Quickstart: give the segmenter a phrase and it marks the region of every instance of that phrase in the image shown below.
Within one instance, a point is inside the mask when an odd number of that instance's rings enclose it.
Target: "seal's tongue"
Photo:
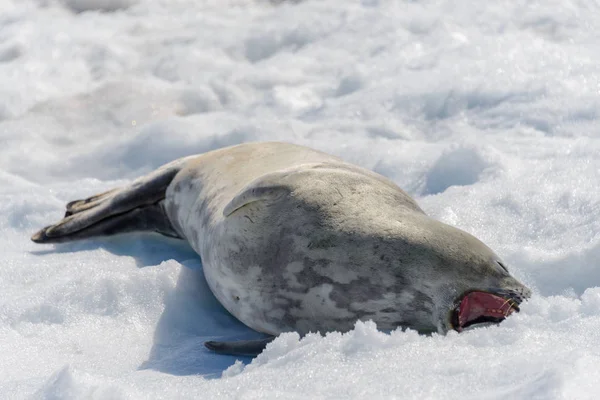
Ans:
[[[500,322],[514,311],[518,309],[512,301],[490,293],[484,292],[471,292],[464,297],[461,301],[458,310],[458,323],[457,330],[461,331],[468,326],[485,322]]]

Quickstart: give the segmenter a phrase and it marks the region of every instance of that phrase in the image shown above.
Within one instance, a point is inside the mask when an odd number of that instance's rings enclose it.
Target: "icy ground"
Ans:
[[[594,1],[436,1],[334,0],[285,3],[253,0],[0,0],[0,399],[161,399],[270,398],[595,399],[600,388],[600,33],[600,8]],[[352,333],[305,337],[283,335],[255,360],[212,355],[200,343],[211,338],[240,338],[252,334],[223,311],[204,285],[199,258],[183,243],[148,234],[57,246],[35,246],[28,238],[36,229],[62,216],[65,202],[119,185],[174,158],[241,142],[259,140],[283,140],[313,146],[384,174],[414,195],[428,214],[475,234],[502,256],[515,276],[534,288],[536,294],[518,313],[499,326],[428,338],[412,332],[379,333],[371,323],[359,323]]]

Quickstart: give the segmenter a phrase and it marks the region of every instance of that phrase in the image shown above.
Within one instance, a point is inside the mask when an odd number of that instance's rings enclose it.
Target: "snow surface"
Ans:
[[[600,165],[600,8],[595,1],[433,1],[339,0],[292,2],[247,0],[0,0],[0,399],[90,399],[277,398],[594,399],[600,389]],[[352,333],[300,338],[294,334],[282,335],[254,360],[214,355],[202,348],[203,340],[251,337],[252,333],[220,308],[203,281],[200,259],[184,243],[151,235],[136,235],[57,246],[35,246],[28,238],[36,229],[63,216],[65,202],[123,184],[172,159],[232,144],[259,140],[284,140],[315,147],[388,176],[411,193],[429,214],[474,234],[500,253],[514,275],[535,289],[535,296],[502,325],[429,338],[410,332],[379,333],[371,323],[358,323]]]

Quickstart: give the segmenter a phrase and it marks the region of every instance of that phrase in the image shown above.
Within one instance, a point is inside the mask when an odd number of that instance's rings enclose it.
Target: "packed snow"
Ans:
[[[0,0],[0,398],[5,399],[273,399],[395,398],[402,399],[595,399],[600,388],[600,139],[600,9],[596,1],[454,1],[330,0],[326,1],[208,0]],[[203,340],[250,338],[257,335],[223,311],[206,286],[199,257],[183,242],[148,234],[130,235],[57,246],[36,246],[28,240],[35,230],[62,217],[66,202],[124,184],[172,159],[242,142],[280,140],[311,146],[386,175],[414,196],[429,215],[476,235],[503,257],[513,275],[534,289],[534,296],[501,325],[425,337],[412,331],[379,332],[372,322],[358,322],[353,332],[301,337],[293,333],[283,334],[255,359],[215,355],[203,348]]]

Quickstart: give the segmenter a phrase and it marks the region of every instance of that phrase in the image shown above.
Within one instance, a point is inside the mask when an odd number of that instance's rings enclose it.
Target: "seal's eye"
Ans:
[[[502,262],[498,261],[496,261],[499,266],[505,271],[508,273],[509,272],[507,268]]]

